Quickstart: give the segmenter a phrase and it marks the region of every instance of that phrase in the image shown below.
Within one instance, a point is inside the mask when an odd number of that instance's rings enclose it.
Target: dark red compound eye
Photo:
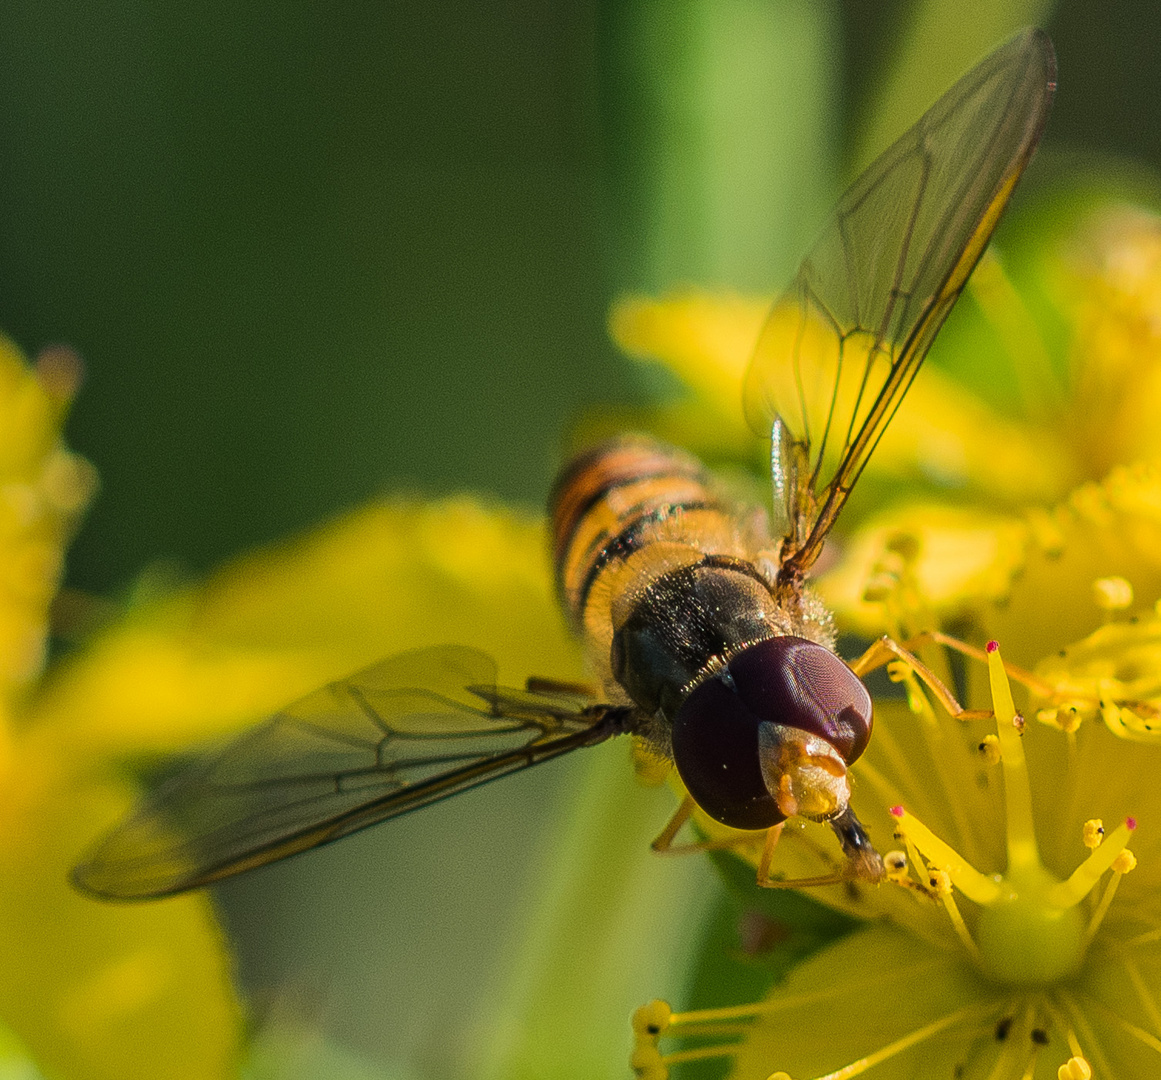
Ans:
[[[739,829],[764,829],[786,820],[764,782],[759,757],[759,725],[768,721],[819,736],[831,745],[848,765],[861,756],[870,739],[872,720],[871,699],[859,678],[831,650],[803,638],[785,636],[764,640],[731,657],[729,664],[696,686],[679,708],[673,723],[673,750],[676,767],[689,793],[703,810],[720,823]]]

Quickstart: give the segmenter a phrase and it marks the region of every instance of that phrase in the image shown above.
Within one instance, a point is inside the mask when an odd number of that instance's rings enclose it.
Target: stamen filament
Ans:
[[[1110,1008],[1104,1002],[1086,993],[1085,1000],[1093,1009],[1100,1012],[1112,1023],[1150,1049],[1161,1055],[1161,1039],[1144,1029],[1125,1019],[1121,1014]],[[1107,1068],[1100,1071],[1104,1074],[1109,1075]]]
[[[1009,875],[1041,866],[1034,828],[1030,783],[1017,716],[1010,686],[997,643],[988,642],[987,653],[990,687],[996,716],[997,732],[999,738],[1004,781],[1007,833],[1008,871]]]
[[[764,1011],[764,1002],[757,1002],[744,1005],[696,1010],[680,1013],[673,1013],[669,1019],[669,1027],[725,1020],[751,1018],[755,1017]]]
[[[1103,921],[1108,911],[1123,876],[1122,872],[1114,871],[1113,875],[1106,888],[1096,909],[1093,914],[1085,934],[1085,948],[1090,944]]]
[[[660,1059],[666,1067],[691,1061],[733,1056],[741,1043],[725,1043],[682,1050],[665,1054]]]
[[[1068,879],[1049,890],[1046,901],[1052,906],[1061,909],[1072,907],[1087,895],[1126,847],[1137,824],[1131,817],[1115,829],[1076,869]]]
[[[1050,1000],[1047,1004],[1049,1013],[1066,1032],[1071,1052],[1077,1057],[1082,1057],[1092,1062],[1096,1075],[1106,1077],[1116,1075],[1103,1052],[1092,1028],[1074,995],[1058,987],[1052,997],[1071,1019],[1069,1024],[1057,1011]],[[1113,1012],[1086,994],[1086,1000],[1108,1013]],[[1082,1051],[1079,1038],[1084,1038],[1088,1052]]]
[[[952,848],[933,833],[916,818],[901,807],[893,807],[890,813],[897,818],[898,826],[905,839],[913,842],[927,860],[945,870],[949,875],[954,885],[968,898],[981,905],[988,905],[997,901],[1002,893],[1000,887],[995,881],[976,870]]]
[[[1141,1005],[1144,1010],[1155,1033],[1161,1033],[1161,1011],[1151,989],[1146,982],[1135,960],[1129,957],[1125,957],[1123,963]]]
[[[967,951],[977,963],[983,962],[978,946],[972,938],[968,930],[956,903],[953,892],[949,891],[940,895],[945,909],[960,940]]]

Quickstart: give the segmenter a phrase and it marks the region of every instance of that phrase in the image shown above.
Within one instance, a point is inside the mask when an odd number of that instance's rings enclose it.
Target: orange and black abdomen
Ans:
[[[678,668],[710,660],[704,650],[724,645],[734,632],[711,633],[685,651],[679,639],[718,618],[707,616],[705,590],[721,584],[732,592],[719,606],[752,614],[755,604],[766,608],[769,587],[750,561],[754,545],[754,530],[718,492],[702,465],[688,454],[644,437],[629,437],[601,445],[574,460],[558,478],[550,503],[553,557],[560,600],[574,625],[583,633],[602,678],[611,677],[644,706],[633,692],[633,675],[653,661],[635,657],[635,644],[665,636],[664,652],[686,652]],[[755,624],[745,616],[746,632]]]
[[[550,500],[553,560],[558,592],[569,618],[579,627],[586,625],[585,612],[602,577],[655,541],[663,525],[693,514],[718,518],[726,511],[709,489],[709,480],[699,462],[678,450],[644,438],[627,438],[604,444],[579,456],[559,475]]]

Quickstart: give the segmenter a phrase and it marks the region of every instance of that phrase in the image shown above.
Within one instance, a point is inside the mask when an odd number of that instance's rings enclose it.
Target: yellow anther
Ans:
[[[632,1026],[634,1033],[638,1038],[656,1039],[668,1029],[672,1015],[672,1010],[668,1003],[658,999],[640,1007],[634,1011],[632,1018]]]
[[[1074,734],[1079,728],[1082,721],[1082,716],[1079,710],[1074,707],[1061,710],[1057,710],[1056,726],[1063,732],[1067,734]]]
[[[1090,1080],[1093,1074],[1091,1067],[1083,1057],[1071,1057],[1069,1061],[1059,1067],[1057,1075],[1058,1080]]]
[[[779,1071],[770,1075],[766,1080],[792,1080],[791,1075],[783,1071]]]
[[[947,871],[940,868],[928,866],[928,885],[939,896],[949,896],[952,892],[952,883],[951,878]]]
[[[885,670],[888,677],[892,682],[902,682],[907,679],[911,672],[911,668],[905,663],[900,661],[888,663]]]
[[[652,1045],[638,1045],[631,1054],[630,1065],[635,1075],[642,1080],[667,1080],[669,1071],[658,1048]]]
[[[998,736],[994,734],[988,734],[980,742],[978,748],[988,764],[993,765],[999,764],[1001,760],[1001,754]]]
[[[883,857],[885,871],[888,879],[895,880],[905,878],[908,874],[908,860],[905,852],[898,850],[893,850],[886,853]]]
[[[1104,838],[1103,820],[1099,819],[1090,819],[1084,823],[1083,830],[1083,842],[1086,847],[1093,849],[1099,847]]]
[[[1113,862],[1111,868],[1114,872],[1122,874],[1132,871],[1137,866],[1137,860],[1135,855],[1129,850],[1123,850]]]
[[[1133,589],[1131,583],[1123,577],[1117,576],[1111,576],[1096,579],[1092,586],[1094,601],[1099,608],[1108,612],[1123,610],[1131,606],[1133,602]]]

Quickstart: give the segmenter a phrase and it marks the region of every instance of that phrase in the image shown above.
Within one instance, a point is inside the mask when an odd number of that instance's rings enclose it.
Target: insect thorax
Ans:
[[[690,687],[746,645],[778,635],[795,634],[833,648],[834,631],[829,614],[808,589],[780,590],[776,584],[777,561],[755,554],[770,547],[763,513],[738,508],[722,497],[698,462],[684,453],[650,440],[632,439],[608,444],[575,461],[561,476],[552,505],[557,574],[563,605],[587,641],[594,665],[612,699],[635,703],[648,720],[641,733],[662,753],[668,753],[668,725]]]

